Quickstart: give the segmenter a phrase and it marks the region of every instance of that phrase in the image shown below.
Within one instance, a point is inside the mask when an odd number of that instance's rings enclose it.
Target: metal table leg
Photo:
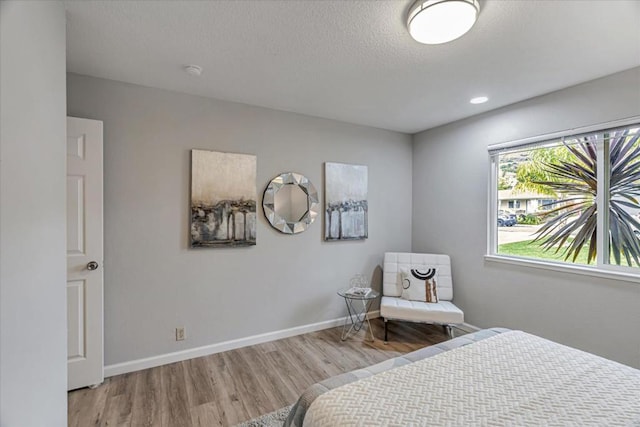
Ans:
[[[365,300],[346,298],[345,296],[344,300],[349,314],[344,323],[341,338],[344,342],[352,332],[356,333],[361,330],[365,323],[367,324],[372,343],[374,339],[368,313],[371,305],[374,299]],[[358,308],[354,305],[356,301],[362,302],[362,308]],[[366,332],[365,337],[366,339]]]

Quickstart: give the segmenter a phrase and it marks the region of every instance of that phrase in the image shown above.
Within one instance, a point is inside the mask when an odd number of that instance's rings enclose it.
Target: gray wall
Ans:
[[[375,268],[381,264],[384,251],[411,250],[411,136],[311,117],[71,74],[68,78],[68,115],[104,120],[105,184],[105,361],[106,365],[337,318],[345,314],[344,302],[334,293],[356,273],[366,274],[380,284],[381,275]],[[249,248],[188,250],[190,153],[193,148],[255,154],[258,160],[257,183],[260,202],[268,181],[281,172],[294,171],[307,175],[323,195],[323,161],[365,164],[369,167],[369,240],[354,242],[322,242],[322,219],[315,222],[305,233],[286,236],[271,228],[258,208],[257,245]],[[175,342],[174,327],[186,326],[187,341]]]
[[[0,6],[0,316],[0,426],[67,426],[66,363],[66,241],[65,168],[66,163],[65,76],[65,11],[61,2],[43,2],[1,1]]]
[[[481,327],[504,326],[527,331],[640,368],[640,284],[509,265],[485,261],[487,230],[488,145],[583,126],[640,115],[640,67],[549,94],[478,116],[420,133],[414,136],[413,171],[413,251],[449,253],[452,258],[454,282],[454,301],[464,310],[467,322]]]

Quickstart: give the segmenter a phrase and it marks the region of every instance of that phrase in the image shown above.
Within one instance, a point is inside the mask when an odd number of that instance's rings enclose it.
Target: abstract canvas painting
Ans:
[[[325,240],[329,241],[338,240],[351,240],[366,239],[368,235],[368,203],[367,199],[368,179],[368,166],[326,162],[325,167]]]
[[[257,198],[256,183],[256,156],[251,155],[198,150],[191,150],[191,218],[190,237],[191,247],[208,247],[247,246],[256,244],[256,202]]]

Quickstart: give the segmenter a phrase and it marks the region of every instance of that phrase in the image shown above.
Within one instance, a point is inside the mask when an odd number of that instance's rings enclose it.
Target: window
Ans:
[[[538,209],[543,210],[549,210],[553,207],[555,200],[556,199],[542,199],[538,200]]]
[[[595,269],[616,270],[634,274],[640,273],[640,118],[611,126],[594,127],[577,132],[567,132],[489,147],[491,165],[489,254],[554,263],[588,266]],[[513,209],[520,207],[519,200],[526,200],[517,217],[517,224],[506,227],[500,211],[505,194],[518,195],[518,200],[508,200],[508,208]],[[603,211],[597,206],[607,206]]]

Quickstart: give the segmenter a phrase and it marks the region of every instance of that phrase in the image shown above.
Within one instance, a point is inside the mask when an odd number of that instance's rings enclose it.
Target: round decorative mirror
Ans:
[[[303,175],[292,172],[287,172],[280,175],[271,180],[264,193],[263,200],[263,207],[266,218],[274,228],[285,234],[295,234],[305,231],[318,216],[319,198],[315,188],[308,178]]]

